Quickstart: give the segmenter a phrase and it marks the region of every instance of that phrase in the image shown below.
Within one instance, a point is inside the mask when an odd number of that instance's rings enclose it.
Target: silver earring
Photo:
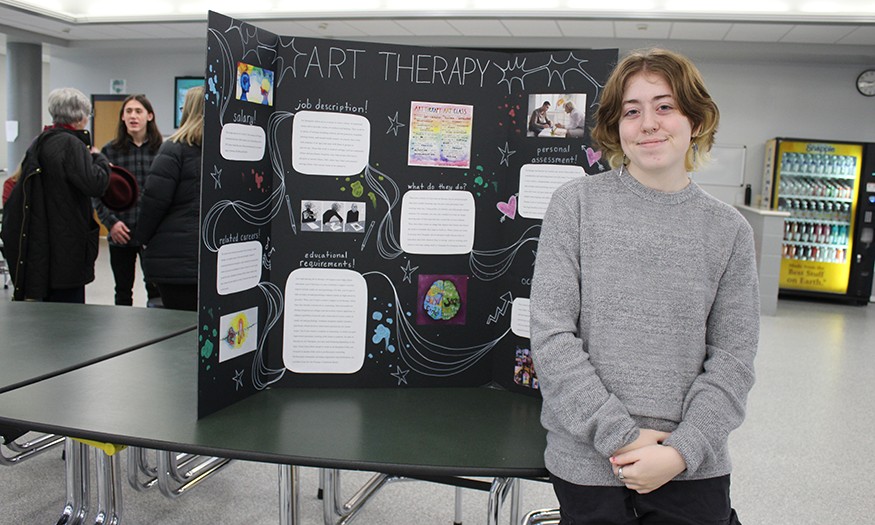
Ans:
[[[697,159],[699,148],[698,144],[699,143],[693,142],[692,146],[693,156],[693,170],[697,170]]]

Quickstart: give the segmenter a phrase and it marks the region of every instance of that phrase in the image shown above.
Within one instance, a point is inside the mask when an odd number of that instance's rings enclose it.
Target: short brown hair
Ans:
[[[714,138],[719,122],[719,111],[706,88],[700,72],[690,60],[683,56],[666,50],[656,48],[633,52],[618,64],[605,85],[596,114],[596,124],[592,130],[592,137],[601,148],[613,169],[622,164],[624,156],[619,135],[619,122],[622,115],[624,90],[629,79],[639,73],[655,74],[663,78],[670,86],[680,112],[689,119],[694,135],[692,143],[698,144],[698,155],[694,166],[692,148],[688,149],[685,163],[687,171],[694,171],[695,167],[704,165],[710,158],[708,154],[714,142]]]

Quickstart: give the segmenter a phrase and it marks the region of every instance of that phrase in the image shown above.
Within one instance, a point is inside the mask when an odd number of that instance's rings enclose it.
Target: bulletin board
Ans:
[[[209,14],[201,210],[199,335],[199,416],[206,415],[268,387],[373,387],[394,388],[495,385],[538,396],[528,337],[528,301],[541,221],[553,190],[568,180],[610,169],[588,137],[568,138],[560,127],[527,138],[528,120],[542,100],[574,100],[590,128],[604,83],[617,57],[617,50],[548,51],[522,54],[406,46],[280,36],[216,13]]]

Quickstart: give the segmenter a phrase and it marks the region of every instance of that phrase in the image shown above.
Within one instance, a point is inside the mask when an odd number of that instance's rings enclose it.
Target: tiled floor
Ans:
[[[776,317],[762,317],[761,343],[757,360],[757,383],[750,396],[746,423],[730,437],[734,465],[732,497],[744,525],[849,525],[873,523],[871,486],[875,479],[875,423],[872,416],[875,403],[875,307],[780,300]],[[178,500],[168,500],[156,492],[136,493],[125,484],[123,491],[123,524],[207,525],[216,523],[257,525],[278,523],[277,468],[268,464],[238,462]],[[63,463],[57,450],[15,467],[0,467],[0,524],[55,523],[64,503]],[[355,520],[363,524],[451,524],[454,516],[453,488],[422,482],[395,483],[384,488]],[[321,504],[315,497],[318,484],[316,469],[302,469],[302,522],[307,525],[322,523]],[[88,303],[112,304],[113,286],[104,244],[97,266],[98,279],[86,289]],[[556,506],[549,485],[525,480],[522,490],[522,510]],[[465,524],[486,523],[486,495],[465,489],[463,513]],[[365,473],[345,473],[344,493],[348,495],[369,476]],[[145,306],[145,292],[139,283],[135,291],[135,306]]]

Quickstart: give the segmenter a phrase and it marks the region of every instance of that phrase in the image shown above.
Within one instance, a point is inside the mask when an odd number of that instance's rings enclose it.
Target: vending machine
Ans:
[[[777,138],[767,141],[763,185],[763,207],[791,213],[784,223],[781,270],[779,284],[780,296],[798,296],[836,300],[856,304],[867,304],[872,294],[875,226],[875,144]]]

